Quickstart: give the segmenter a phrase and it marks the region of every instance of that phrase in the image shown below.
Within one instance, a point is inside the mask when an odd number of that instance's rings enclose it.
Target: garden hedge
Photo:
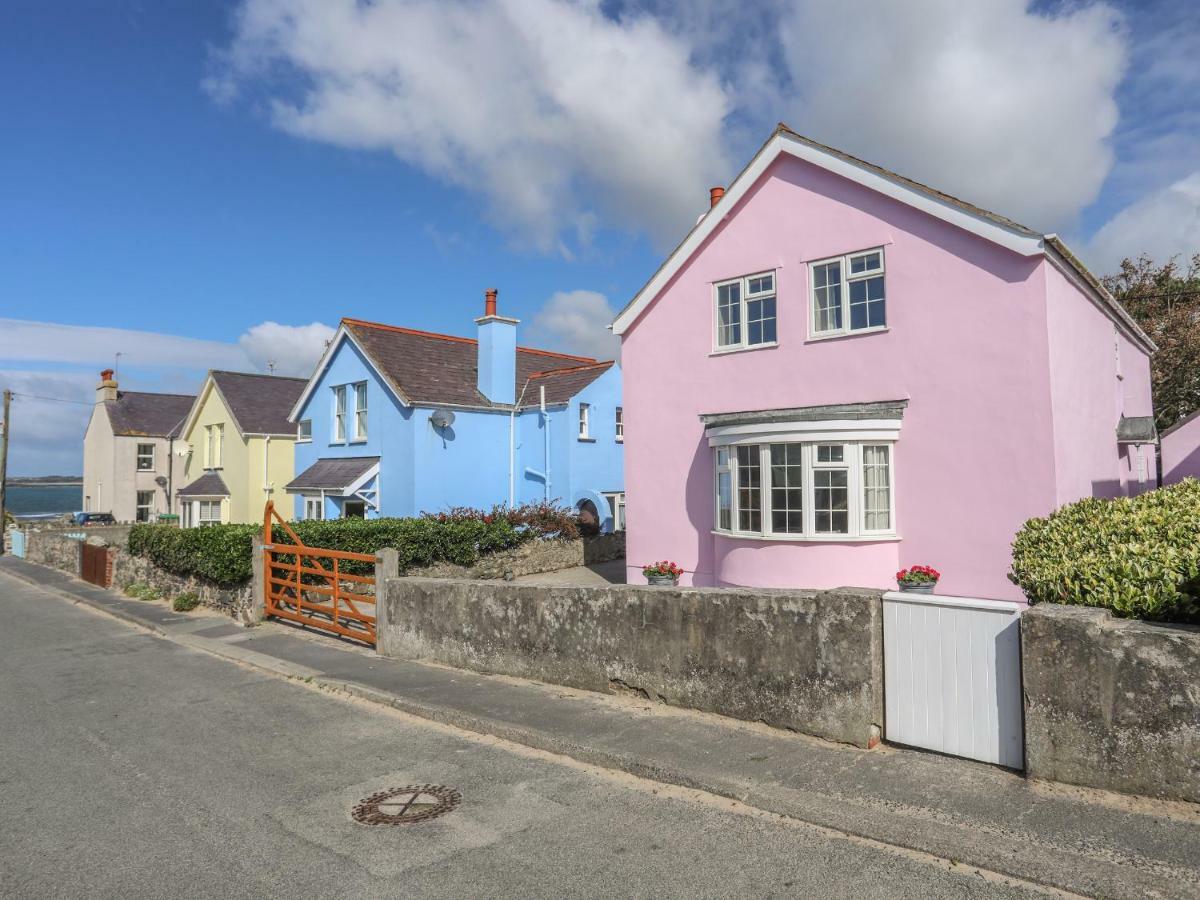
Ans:
[[[558,510],[556,515],[549,505],[539,504],[500,513],[460,509],[448,514],[408,518],[313,520],[289,523],[300,539],[307,545],[350,552],[373,554],[386,547],[398,550],[401,571],[440,562],[471,566],[483,555],[511,548],[538,537],[575,535],[563,525],[570,522],[569,512]],[[179,576],[193,575],[226,587],[244,583],[252,577],[252,541],[261,531],[261,525],[222,525],[182,529],[170,525],[133,525],[127,545],[132,554],[149,558],[156,566]],[[276,524],[272,539],[282,544],[291,542],[282,528]],[[343,571],[370,568],[346,564]]]
[[[1191,479],[1135,497],[1106,500],[1087,498],[1065,506],[1047,517],[1029,520],[1015,538],[1010,579],[1022,588],[1031,603],[1047,602],[1107,608],[1118,616],[1156,621],[1200,623],[1200,481]]]

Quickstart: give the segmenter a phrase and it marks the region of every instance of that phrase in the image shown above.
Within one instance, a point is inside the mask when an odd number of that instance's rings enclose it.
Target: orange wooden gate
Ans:
[[[273,502],[268,502],[265,509],[263,534],[265,614],[365,642],[373,646],[376,642],[375,595],[364,593],[365,586],[375,586],[373,555],[310,547],[303,542],[275,510]],[[291,544],[273,541],[273,520],[290,539]]]

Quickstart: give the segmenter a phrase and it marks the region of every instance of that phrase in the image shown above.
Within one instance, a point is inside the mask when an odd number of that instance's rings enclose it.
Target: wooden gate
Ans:
[[[308,547],[277,513],[272,502],[268,502],[264,513],[263,544],[263,573],[265,614],[374,645],[376,641],[374,555]],[[274,524],[290,539],[290,543],[273,540]]]
[[[109,557],[109,548],[105,546],[98,546],[82,541],[81,546],[81,576],[84,581],[106,588],[110,586],[108,565]]]

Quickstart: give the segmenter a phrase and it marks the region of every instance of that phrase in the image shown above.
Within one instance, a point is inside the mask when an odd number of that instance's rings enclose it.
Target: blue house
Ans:
[[[623,433],[620,368],[615,362],[517,346],[517,320],[497,314],[495,289],[486,292],[485,315],[475,320],[479,337],[472,339],[344,318],[290,416],[298,425],[295,478],[285,489],[295,497],[295,518],[412,516],[458,506],[485,507],[551,499],[575,508],[605,531],[624,528]]]

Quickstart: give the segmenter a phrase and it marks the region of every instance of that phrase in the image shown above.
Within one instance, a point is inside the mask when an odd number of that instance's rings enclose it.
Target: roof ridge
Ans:
[[[261,378],[308,382],[307,378],[295,376],[276,375],[272,373],[250,372],[240,372],[232,370],[222,370],[212,369],[209,374],[218,375],[216,374]]]
[[[471,344],[478,344],[477,339],[375,322],[347,317],[341,319],[343,325],[353,325],[393,332]],[[517,351],[557,358],[572,359],[588,363],[597,363],[596,358],[522,346],[517,345]]]
[[[140,391],[135,391],[118,389],[118,399],[123,395],[136,394],[144,396],[167,397],[184,398],[195,399],[196,394],[182,394],[162,392]]]

